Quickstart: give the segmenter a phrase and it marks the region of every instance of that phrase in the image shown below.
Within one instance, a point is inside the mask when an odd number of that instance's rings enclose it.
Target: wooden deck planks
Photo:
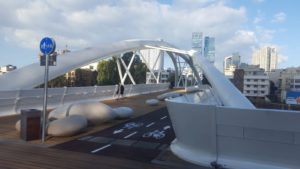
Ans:
[[[151,168],[155,168],[159,169],[164,167],[157,165],[122,159],[117,159],[112,157],[100,156],[61,150],[55,149],[51,149],[27,144],[23,144],[8,142],[0,142],[0,169],[11,168],[15,169],[19,168],[26,169],[24,168],[33,169],[52,169],[57,168],[72,169],[77,169],[86,168],[91,169],[95,168],[108,169],[116,169],[118,168],[123,169],[132,168],[130,169]]]
[[[18,114],[14,116],[0,117],[0,169],[57,169],[61,168],[68,169],[121,169],[153,169],[168,168],[168,167],[124,159],[118,159],[114,157],[102,156],[69,151],[47,148],[46,147],[58,144],[84,136],[104,129],[125,121],[123,120],[118,120],[111,123],[106,123],[100,126],[90,127],[87,132],[71,137],[58,137],[48,138],[46,144],[41,145],[39,140],[28,142],[20,141],[19,134],[14,130],[15,123],[19,118]],[[130,97],[124,99],[103,101],[104,103],[114,107],[119,107],[124,106],[133,108],[135,113],[134,118],[143,115],[160,108],[165,107],[165,103],[161,101],[159,106],[147,106],[144,102],[148,99],[155,98],[159,93],[155,93]]]

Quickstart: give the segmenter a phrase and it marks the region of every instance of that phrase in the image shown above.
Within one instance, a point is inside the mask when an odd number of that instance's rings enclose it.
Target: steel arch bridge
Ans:
[[[198,56],[194,56],[192,51],[188,51],[182,50],[167,42],[160,40],[126,40],[90,48],[87,48],[80,51],[66,53],[59,56],[59,60],[57,66],[51,67],[51,71],[49,71],[49,80],[53,79],[70,71],[88,64],[92,63],[115,56],[119,57],[126,71],[124,75],[120,70],[121,63],[118,62],[119,74],[123,83],[127,75],[128,75],[134,85],[135,84],[134,80],[129,71],[130,63],[126,66],[121,58],[124,53],[131,52],[140,56],[143,57],[141,50],[150,49],[158,49],[167,53],[174,65],[175,71],[175,81],[177,82],[180,74],[179,70],[177,57],[183,59],[189,66],[195,76],[196,81],[201,82],[199,71],[203,72],[216,92],[222,103],[222,105],[232,106],[248,108],[253,108],[253,105],[211,64],[203,58]],[[38,62],[29,65],[11,72],[0,77],[0,91],[10,90],[29,89],[33,88],[38,85],[42,84],[44,79],[44,67],[41,67]]]

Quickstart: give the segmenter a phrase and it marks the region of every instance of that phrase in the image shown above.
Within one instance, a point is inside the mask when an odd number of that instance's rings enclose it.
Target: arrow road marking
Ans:
[[[168,125],[164,127],[163,130],[166,130],[171,128],[172,127]]]
[[[95,153],[102,150],[111,146],[111,144],[107,144],[109,145],[106,145],[98,149],[96,149],[92,151],[91,152],[91,153]]]
[[[126,139],[138,133],[137,132],[137,131],[134,132],[124,137],[124,139]]]
[[[163,116],[163,117],[159,119],[162,120],[166,118],[167,118],[167,116]]]
[[[120,130],[116,130],[112,133],[115,134],[121,133],[125,130],[123,129],[118,129]]]
[[[155,122],[153,122],[151,123],[146,126],[147,128],[155,124]]]

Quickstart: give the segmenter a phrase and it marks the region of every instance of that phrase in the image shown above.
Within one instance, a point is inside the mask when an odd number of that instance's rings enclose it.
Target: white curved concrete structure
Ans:
[[[258,109],[247,109],[221,106],[215,98],[211,97],[209,89],[204,91],[166,100],[168,109],[173,126],[177,138],[171,143],[171,150],[179,157],[187,161],[200,165],[210,167],[214,163],[225,168],[240,169],[294,169],[299,168],[300,164],[300,112],[276,110]]]
[[[150,106],[157,106],[159,104],[159,100],[155,99],[149,99],[145,101],[146,104]]]
[[[164,93],[162,94],[157,96],[157,99],[161,101],[163,101],[167,98],[177,97],[181,95],[183,95],[175,91],[173,92]]]
[[[115,117],[119,119],[123,119],[130,118],[133,114],[133,109],[129,107],[116,107],[118,108],[113,108],[113,110],[117,117]]]
[[[87,126],[87,120],[84,116],[78,115],[74,115],[66,117],[56,120],[55,120],[49,123],[47,130],[48,135],[55,136],[63,137],[67,136],[71,136],[83,131]]]
[[[104,59],[106,59],[118,54],[143,49],[148,49],[149,46],[154,47],[163,47],[167,50],[171,50],[175,47],[164,41],[150,40],[128,40],[126,41],[122,41],[111,44],[107,44],[96,47],[84,49],[85,50],[72,52],[61,55],[58,56],[58,61],[57,66],[50,67],[49,76],[49,80],[53,79],[72,70],[83,66],[87,64],[92,63]],[[38,62],[16,70],[15,70],[0,77],[0,90],[11,90],[26,89],[30,89],[34,87],[43,83],[44,77],[44,67],[40,66]]]
[[[116,116],[116,115],[111,107],[103,103],[102,103],[95,101],[87,101],[85,102],[81,102],[74,104],[71,105],[68,112],[67,113],[68,116],[75,115],[80,115],[86,118],[87,119],[89,124],[96,125],[109,121],[113,120]]]
[[[188,63],[191,68],[195,73],[194,73],[198,82],[202,81],[201,80],[195,66],[200,66],[212,86],[222,101],[223,105],[228,106],[233,106],[245,108],[255,108],[222,74],[214,67],[203,58],[199,58],[198,63],[194,63],[193,57],[190,52],[178,49],[167,42],[155,40],[128,40],[126,41],[122,41],[107,45],[102,45],[98,47],[90,48],[80,51],[67,53],[58,57],[58,65],[50,68],[49,75],[49,80],[54,78],[79,67],[104,59],[123,53],[131,51],[138,51],[144,49],[158,49],[164,51],[166,51],[174,63],[176,62],[175,55],[179,56]],[[0,90],[15,90],[32,88],[43,83],[44,77],[44,69],[37,63],[35,63],[0,76]],[[175,74],[178,74],[177,66],[175,66],[176,71]]]

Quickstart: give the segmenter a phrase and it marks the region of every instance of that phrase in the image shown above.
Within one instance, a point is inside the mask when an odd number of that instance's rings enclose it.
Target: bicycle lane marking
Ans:
[[[124,137],[124,139],[130,138],[132,136],[138,133],[137,132],[137,131],[134,132]]]
[[[155,124],[155,122],[151,122],[150,124],[146,125],[147,128]]]
[[[92,151],[91,152],[91,153],[95,153],[102,150],[107,148],[111,146],[111,144],[107,144],[107,145],[101,147]]]

